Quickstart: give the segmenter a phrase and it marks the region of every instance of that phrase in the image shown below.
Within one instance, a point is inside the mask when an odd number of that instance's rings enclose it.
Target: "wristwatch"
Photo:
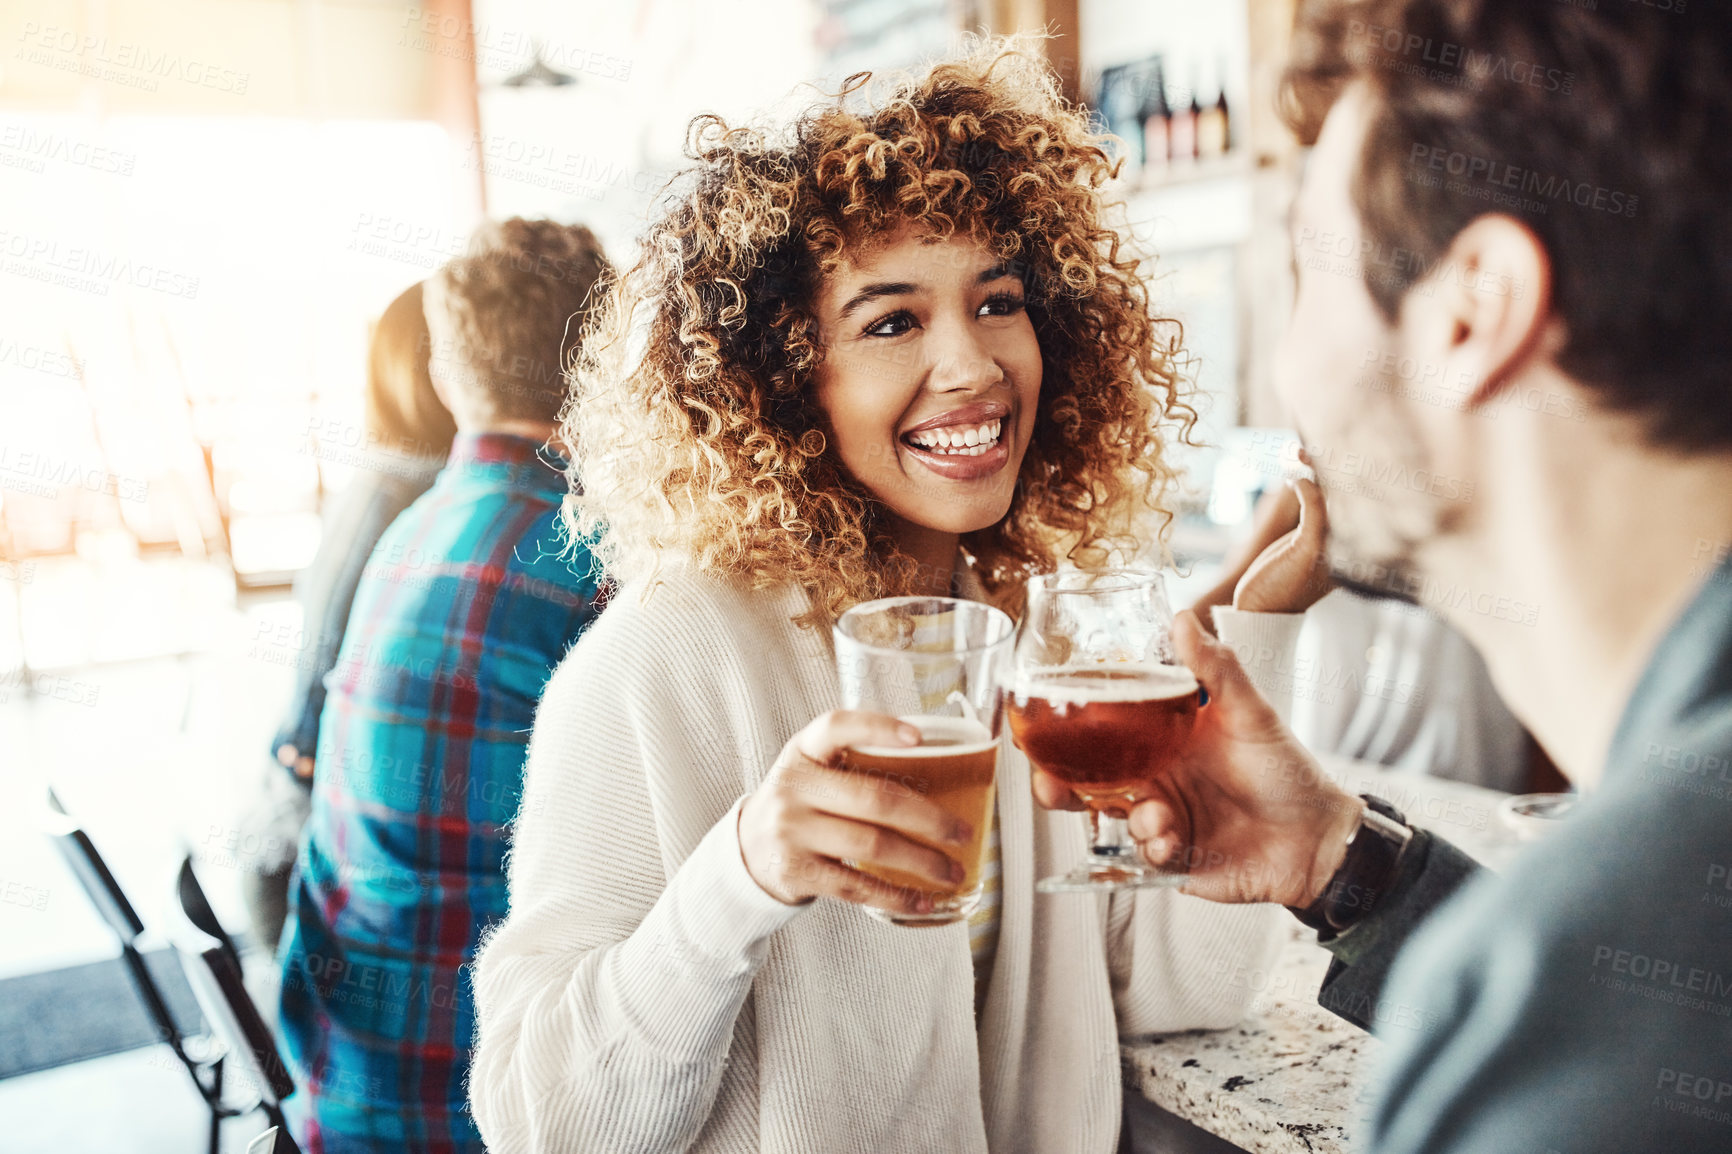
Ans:
[[[1361,795],[1366,804],[1359,824],[1349,838],[1345,859],[1318,898],[1306,908],[1287,907],[1301,922],[1328,936],[1337,935],[1352,927],[1372,911],[1397,878],[1400,864],[1414,835],[1403,814],[1388,802],[1368,794]]]

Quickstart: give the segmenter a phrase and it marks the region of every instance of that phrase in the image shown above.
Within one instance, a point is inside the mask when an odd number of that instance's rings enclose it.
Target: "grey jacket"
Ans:
[[[1325,944],[1336,956],[1318,999],[1325,1007],[1377,1033],[1387,1044],[1366,1146],[1377,1154],[1631,1154],[1732,1152],[1732,561],[1719,568],[1665,636],[1635,690],[1611,744],[1603,783],[1558,830],[1495,876],[1443,840],[1422,834],[1411,847],[1400,878],[1367,921]]]

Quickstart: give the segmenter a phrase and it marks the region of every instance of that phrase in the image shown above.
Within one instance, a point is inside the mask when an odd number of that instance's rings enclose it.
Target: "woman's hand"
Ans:
[[[278,747],[276,755],[279,763],[284,767],[292,770],[297,777],[304,781],[309,781],[313,778],[315,762],[313,756],[302,756],[296,746],[286,743]]]
[[[1298,907],[1308,906],[1322,891],[1345,857],[1347,838],[1356,827],[1365,803],[1335,786],[1257,692],[1229,648],[1209,636],[1193,611],[1178,614],[1173,631],[1175,649],[1208,693],[1185,754],[1172,773],[1150,784],[1150,796],[1131,807],[1128,830],[1151,865],[1187,871],[1183,892],[1223,902],[1271,902]],[[1036,799],[1047,808],[1082,809],[1064,782],[1036,770],[1033,776]]]
[[[1290,482],[1289,497],[1278,502],[1259,523],[1259,535],[1277,530],[1282,534],[1259,553],[1235,585],[1232,602],[1234,608],[1250,612],[1303,613],[1333,589],[1326,553],[1328,525],[1324,500],[1318,485],[1307,477]]]
[[[973,835],[972,827],[906,787],[871,775],[840,769],[843,753],[850,746],[916,746],[921,740],[917,728],[883,714],[836,710],[815,720],[787,743],[767,778],[741,808],[738,842],[749,873],[759,886],[778,900],[794,905],[823,895],[904,914],[930,912],[929,893],[896,886],[841,864],[843,859],[928,879],[934,892],[952,891],[965,877],[961,863],[925,844],[961,846]]]

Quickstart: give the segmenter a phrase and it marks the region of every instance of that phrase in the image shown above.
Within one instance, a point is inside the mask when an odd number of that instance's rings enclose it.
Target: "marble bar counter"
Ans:
[[[1291,938],[1272,971],[1223,974],[1222,979],[1246,985],[1253,993],[1251,1012],[1239,1026],[1221,1031],[1194,1031],[1128,1041],[1122,1046],[1127,1092],[1139,1093],[1159,1107],[1252,1154],[1348,1154],[1369,1099],[1370,1079],[1380,1043],[1375,1038],[1319,1007],[1314,999],[1330,960],[1311,932],[1294,920]],[[1351,793],[1372,793],[1398,806],[1414,824],[1445,837],[1489,867],[1497,868],[1523,845],[1501,820],[1497,807],[1506,795],[1467,784],[1385,771],[1377,767],[1338,759],[1323,759],[1326,773]]]

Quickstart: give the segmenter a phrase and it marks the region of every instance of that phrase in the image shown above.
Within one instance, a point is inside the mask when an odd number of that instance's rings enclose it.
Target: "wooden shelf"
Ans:
[[[1142,173],[1135,179],[1124,182],[1126,194],[1138,195],[1202,182],[1248,176],[1253,170],[1250,150],[1240,149],[1219,157],[1171,165],[1154,174]]]

